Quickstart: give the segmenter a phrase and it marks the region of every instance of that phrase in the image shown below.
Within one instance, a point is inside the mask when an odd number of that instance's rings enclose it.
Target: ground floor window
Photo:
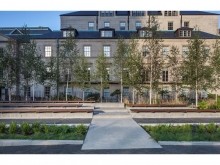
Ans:
[[[103,96],[105,98],[109,98],[110,96],[110,92],[109,87],[105,88],[104,89],[103,93],[104,91]]]
[[[30,87],[28,87],[24,89],[24,96],[26,96],[26,93],[29,98],[30,96],[30,92],[31,94],[30,89]]]
[[[123,96],[128,96],[129,94],[129,87],[123,87]]]
[[[50,96],[50,87],[45,87],[44,93],[45,91],[44,96],[47,98],[51,97]]]

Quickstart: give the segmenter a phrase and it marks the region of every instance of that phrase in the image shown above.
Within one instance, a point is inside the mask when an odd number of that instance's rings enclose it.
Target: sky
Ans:
[[[51,28],[51,30],[60,30],[60,14],[63,14],[75,11],[86,10],[147,10],[192,10],[207,11],[216,13],[220,13],[219,6],[218,0],[212,0],[208,1],[202,0],[184,0],[184,3],[178,4],[180,3],[171,3],[175,0],[165,0],[167,1],[157,0],[139,0],[138,4],[133,1],[129,1],[129,3],[124,4],[122,0],[111,0],[111,3],[102,4],[99,2],[103,2],[103,0],[85,0],[77,1],[77,5],[74,0],[64,0],[57,2],[50,0],[38,0],[37,3],[33,0],[20,0],[18,1],[8,0],[4,1],[4,5],[0,5],[0,27],[21,27],[25,25],[29,27],[36,27],[40,26],[47,27]],[[150,1],[150,5],[147,4]],[[137,5],[142,4],[144,5]],[[220,22],[219,27],[220,29]],[[177,0],[174,1],[177,2]]]

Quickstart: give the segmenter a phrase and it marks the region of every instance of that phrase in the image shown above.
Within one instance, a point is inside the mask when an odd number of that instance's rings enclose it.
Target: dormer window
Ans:
[[[191,31],[189,30],[180,30],[179,32],[179,36],[182,37],[191,37]]]
[[[63,31],[63,37],[70,37],[72,35],[73,38],[75,35],[74,31]]]
[[[101,37],[112,37],[112,31],[101,31]]]
[[[145,27],[138,30],[139,37],[152,37],[152,31],[151,31]]]
[[[105,28],[99,29],[100,33],[100,37],[113,37],[114,35],[114,29],[112,28],[107,28],[109,27]]]
[[[113,11],[102,11],[101,10],[100,15],[104,17],[104,16],[109,17],[114,16],[114,15]]]

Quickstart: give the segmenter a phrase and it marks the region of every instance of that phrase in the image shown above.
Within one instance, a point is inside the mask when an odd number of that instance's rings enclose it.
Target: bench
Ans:
[[[76,100],[74,101],[0,101],[0,103],[95,103],[95,101],[86,101],[88,100],[84,101],[80,100]]]
[[[64,104],[54,103],[50,104],[50,103],[48,104],[44,103],[46,104],[41,104],[37,103],[33,104],[35,103],[22,103],[24,104],[20,103],[15,104],[17,103],[2,103],[1,105],[0,103],[0,107],[80,107],[84,104]]]
[[[185,104],[127,104],[128,107],[186,107],[189,105]]]
[[[93,111],[93,109],[38,109],[34,110],[32,109],[12,109],[14,110],[10,109],[10,110],[5,109],[1,109],[0,112],[1,113],[92,113]]]
[[[183,113],[220,113],[220,110],[206,110],[190,109],[130,109],[131,112],[138,113],[162,113],[162,112],[167,113],[174,113],[178,112]]]

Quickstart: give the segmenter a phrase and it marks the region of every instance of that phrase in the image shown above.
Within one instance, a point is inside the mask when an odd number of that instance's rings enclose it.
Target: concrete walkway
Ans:
[[[84,141],[84,143],[82,147],[82,150],[103,149],[125,149],[146,148],[162,148],[157,142],[152,139],[151,139],[150,135],[139,126],[130,116],[126,109],[122,108],[112,109],[114,108],[102,108],[98,110],[96,110],[96,111],[89,128],[89,130]],[[127,117],[121,118],[122,114]],[[103,112],[100,115],[96,112]]]

